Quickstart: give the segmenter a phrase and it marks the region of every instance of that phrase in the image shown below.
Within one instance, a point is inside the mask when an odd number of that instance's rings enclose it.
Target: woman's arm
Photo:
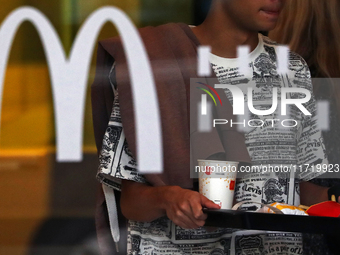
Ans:
[[[301,204],[308,206],[318,203],[323,202],[328,200],[328,193],[327,193],[329,188],[320,186],[312,183],[310,182],[305,182],[305,181],[300,183],[300,200]]]
[[[121,206],[123,215],[128,219],[133,220],[147,222],[152,221],[162,216],[166,216],[176,224],[183,228],[190,229],[197,228],[204,225],[206,217],[202,210],[203,207],[220,209],[220,207],[196,191],[192,191],[187,189],[183,189],[177,186],[167,186],[153,187],[145,184],[123,180],[122,183]]]

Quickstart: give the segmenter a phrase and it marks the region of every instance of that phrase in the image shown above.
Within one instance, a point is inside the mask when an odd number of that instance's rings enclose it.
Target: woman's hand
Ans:
[[[149,222],[166,215],[177,225],[183,228],[190,229],[197,228],[204,225],[207,216],[203,213],[202,209],[203,207],[220,209],[220,206],[211,201],[204,196],[197,192],[175,186],[169,186],[153,187],[145,184],[128,181],[122,181],[121,207],[123,215],[128,219],[138,221]]]
[[[164,198],[162,206],[165,210],[168,217],[170,219],[177,225],[183,228],[190,229],[194,229],[203,226],[207,217],[207,215],[202,212],[203,207],[220,209],[220,206],[211,201],[201,194],[197,192],[186,189],[183,189],[177,186],[171,186],[164,194]]]

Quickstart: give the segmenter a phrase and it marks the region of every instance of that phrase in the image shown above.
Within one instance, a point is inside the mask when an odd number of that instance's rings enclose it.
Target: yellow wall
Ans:
[[[54,162],[55,140],[54,115],[49,73],[41,43],[37,33],[31,24],[25,22],[19,29],[14,41],[6,73],[4,85],[1,120],[0,151],[0,255],[21,255],[26,254],[33,237],[39,227],[45,219],[54,214],[50,207],[51,201],[51,188],[52,166]],[[28,4],[41,10],[51,21],[57,30],[67,52],[69,51],[79,27],[89,15],[97,8],[104,5],[116,5],[132,16],[137,24],[139,0],[123,0],[109,1],[105,0],[87,1],[74,1],[71,16],[64,15],[65,9],[70,8],[71,1],[34,1],[3,1],[0,10],[0,23],[13,10],[20,6]],[[89,88],[88,91],[85,114],[84,141],[84,150],[95,152],[95,146],[93,132]],[[99,38],[105,38],[117,35],[112,25],[106,24],[100,34]],[[95,52],[89,79],[89,86],[94,77]],[[87,172],[92,171],[90,182],[95,182],[95,169],[83,169]],[[83,217],[84,211],[75,211],[72,216]],[[84,214],[88,217],[94,214],[94,202],[93,208]],[[98,191],[93,189],[93,195]],[[81,197],[82,190],[78,190]],[[76,9],[77,16],[73,13]]]

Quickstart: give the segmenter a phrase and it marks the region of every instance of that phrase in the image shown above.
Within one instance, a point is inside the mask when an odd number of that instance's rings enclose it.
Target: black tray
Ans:
[[[204,209],[204,211],[208,216],[205,226],[245,229],[259,230],[278,231],[291,232],[314,233],[336,235],[340,235],[340,218],[311,216],[286,215],[282,215],[270,213],[261,213],[240,211],[216,209]]]

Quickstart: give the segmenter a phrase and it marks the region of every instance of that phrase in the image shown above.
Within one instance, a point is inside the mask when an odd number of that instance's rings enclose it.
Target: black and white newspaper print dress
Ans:
[[[160,254],[164,255],[203,254],[217,255],[230,254],[303,254],[302,247],[302,235],[298,233],[287,233],[250,230],[244,231],[220,228],[213,232],[208,232],[203,228],[192,230],[182,229],[165,217],[151,222],[143,222],[129,221],[128,234],[128,254]],[[284,166],[311,164],[328,164],[321,134],[316,125],[316,109],[314,96],[305,106],[312,116],[306,116],[291,106],[289,119],[296,119],[298,126],[291,128],[282,128],[279,122],[266,122],[266,118],[271,119],[277,119],[281,117],[277,111],[270,116],[259,116],[251,115],[249,119],[262,119],[265,124],[260,127],[249,129],[245,135],[247,148],[253,164],[265,166],[285,165]],[[284,75],[279,75],[276,70],[277,66],[275,44],[266,37],[259,35],[259,43],[255,50],[249,54],[249,65],[251,77],[247,77],[238,70],[238,60],[222,58],[211,54],[210,61],[220,83],[235,84],[244,92],[246,101],[247,89],[250,85],[253,89],[253,104],[256,109],[269,109],[272,104],[272,87],[296,87],[308,89],[312,92],[312,87],[310,73],[304,60],[299,56],[293,53],[289,54],[289,72]],[[122,179],[144,183],[145,179],[137,171],[137,165],[130,152],[125,138],[119,111],[118,92],[112,83],[115,94],[114,104],[110,120],[103,142],[103,148],[100,156],[99,179],[107,185],[118,190]],[[266,173],[249,173],[236,184],[235,195],[237,201],[251,201],[269,204],[275,202],[280,202],[299,206],[299,181],[315,178],[319,173],[308,170],[303,172],[298,171]],[[258,209],[256,204],[247,204],[243,210],[254,210]],[[225,92],[232,104],[232,98],[229,91]]]

